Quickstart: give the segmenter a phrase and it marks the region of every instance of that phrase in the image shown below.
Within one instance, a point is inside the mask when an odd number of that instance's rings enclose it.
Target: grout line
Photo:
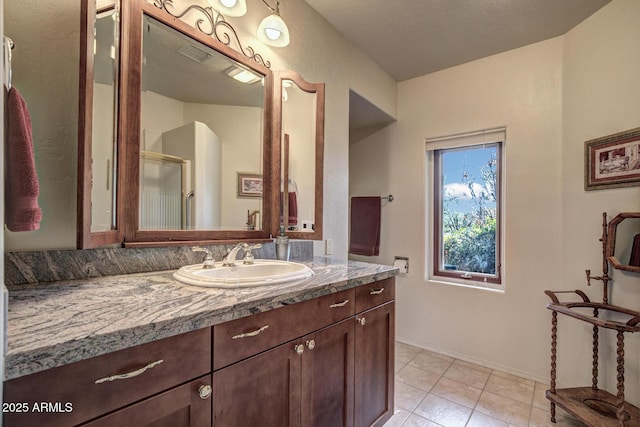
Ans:
[[[413,415],[423,418],[420,414],[415,413],[415,409],[430,395],[432,395],[459,405],[465,406],[446,398],[438,396],[432,393],[433,390],[440,381],[444,378],[446,374],[453,366],[455,362],[460,359],[452,358],[451,362],[445,371],[441,374],[440,374],[438,379],[414,409],[410,411],[406,419],[402,422],[401,426],[406,424],[409,418]],[[465,426],[469,424],[473,415],[477,412],[482,415],[487,416],[508,424],[509,422],[501,418],[478,411],[478,404],[483,394],[488,391],[486,389],[490,379],[495,372],[504,372],[496,369],[490,368],[489,374],[481,389],[480,395],[476,401],[466,422],[465,421]],[[535,396],[535,380],[534,382],[534,389],[529,403],[527,424],[531,424],[531,419],[533,415],[533,411]],[[425,350],[421,350],[412,357],[398,370],[398,372],[406,367]],[[460,381],[456,381],[466,386],[473,386]],[[424,418],[435,424],[439,424],[432,420]],[[429,353],[437,354],[434,351]],[[501,398],[508,399],[500,395]]]

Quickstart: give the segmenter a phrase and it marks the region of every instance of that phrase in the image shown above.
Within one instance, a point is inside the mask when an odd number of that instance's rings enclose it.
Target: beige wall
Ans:
[[[6,34],[14,38],[17,47],[14,51],[15,83],[25,97],[32,114],[37,167],[41,188],[40,205],[43,210],[43,220],[39,231],[27,233],[5,232],[6,251],[75,248],[76,182],[78,80],[79,0],[5,0]],[[396,83],[361,51],[349,43],[303,0],[288,0],[280,5],[281,14],[291,29],[291,44],[285,48],[270,48],[261,44],[254,35],[258,23],[269,11],[259,2],[250,3],[248,15],[240,18],[227,18],[236,28],[245,46],[250,46],[272,64],[271,69],[293,69],[310,82],[326,82],[326,102],[324,206],[324,235],[334,240],[335,255],[346,258],[348,215],[348,105],[349,89],[353,88],[391,115],[396,113]],[[176,0],[173,5],[178,9],[184,0]],[[202,5],[209,5],[205,0],[195,0]],[[324,246],[318,242],[318,252]]]
[[[640,126],[640,25],[640,2],[633,0],[615,0],[564,37],[563,62],[563,128],[561,193],[562,197],[562,246],[560,255],[562,262],[560,281],[564,288],[579,288],[588,292],[592,299],[602,299],[602,286],[598,283],[586,289],[583,270],[589,268],[594,272],[599,272],[601,263],[599,242],[601,214],[606,211],[610,218],[620,212],[640,211],[640,187],[584,192],[583,187],[583,157],[584,141]],[[640,274],[614,270],[610,299],[613,304],[640,310]],[[625,359],[626,393],[637,406],[640,402],[640,334],[626,335]],[[565,345],[588,353],[591,330],[577,325],[563,325],[559,332],[569,341]],[[610,387],[614,387],[617,375],[613,367],[615,359],[615,336],[610,332],[603,341],[601,356],[604,363],[602,373]],[[564,378],[572,383],[583,377],[588,361],[582,360],[575,368],[565,358]]]
[[[601,286],[586,287],[584,272],[588,267],[596,274],[601,264],[601,214],[640,210],[640,189],[636,188],[590,192],[583,191],[583,141],[639,126],[640,41],[640,1],[616,0],[564,36],[400,83],[398,94],[398,122],[350,147],[350,194],[394,194],[395,201],[382,207],[381,255],[371,261],[391,264],[394,255],[410,256],[410,274],[397,278],[397,339],[543,381],[548,381],[550,346],[550,312],[544,308],[549,299],[542,293],[546,289],[582,289],[595,300],[601,300]],[[502,126],[507,128],[506,159],[506,249],[505,292],[495,292],[434,283],[425,280],[426,236],[425,218],[426,162],[424,138]],[[566,318],[560,319],[558,372],[560,384],[578,386],[590,385],[591,329],[585,324]],[[637,275],[614,271],[613,302],[636,310],[640,309],[640,282]],[[640,336],[627,337],[627,397],[637,404],[640,400]],[[601,357],[602,384],[615,391],[615,336],[603,333]]]

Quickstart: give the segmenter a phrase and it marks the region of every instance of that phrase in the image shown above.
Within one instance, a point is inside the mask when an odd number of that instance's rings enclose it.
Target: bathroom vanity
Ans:
[[[10,288],[9,336],[4,401],[4,425],[91,426],[136,425],[171,426],[297,425],[358,426],[381,425],[393,415],[394,328],[394,283],[397,270],[392,267],[317,258],[308,264],[316,274],[311,278],[286,284],[237,289],[204,289],[176,282],[169,272],[126,275]]]

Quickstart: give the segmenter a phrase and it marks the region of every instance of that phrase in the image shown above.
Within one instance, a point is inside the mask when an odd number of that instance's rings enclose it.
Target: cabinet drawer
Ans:
[[[8,381],[4,385],[4,402],[24,402],[29,409],[28,413],[4,413],[5,425],[31,425],[66,426],[78,424],[180,384],[209,373],[211,364],[211,329],[207,328],[185,334],[122,350]],[[47,402],[44,412],[35,412],[33,407],[40,408],[41,402]]]
[[[347,290],[246,317],[214,326],[214,371],[238,361],[349,317],[355,314],[355,293],[354,289]]]
[[[111,413],[81,426],[82,427],[146,426],[151,427],[167,426],[176,427],[211,427],[212,398],[200,389],[206,386],[211,386],[212,382],[211,374],[198,379],[172,389]]]
[[[395,298],[395,278],[389,278],[384,280],[360,286],[356,288],[356,314],[392,300]]]

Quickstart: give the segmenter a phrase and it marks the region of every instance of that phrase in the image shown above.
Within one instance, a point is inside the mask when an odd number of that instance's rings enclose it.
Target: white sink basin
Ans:
[[[293,262],[274,260],[255,260],[254,264],[246,265],[239,261],[235,267],[224,267],[221,262],[215,263],[215,268],[209,269],[203,269],[201,264],[189,265],[181,268],[173,274],[174,278],[181,282],[197,286],[226,288],[245,287],[251,287],[284,283],[314,276],[314,272],[303,264]]]

